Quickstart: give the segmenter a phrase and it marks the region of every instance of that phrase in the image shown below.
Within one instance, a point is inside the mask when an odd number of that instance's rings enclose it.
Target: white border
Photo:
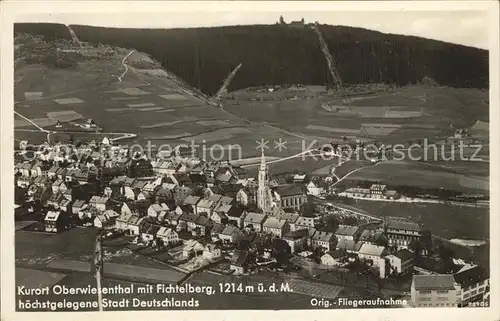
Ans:
[[[1,55],[1,143],[1,226],[1,270],[2,276],[1,320],[33,320],[100,319],[104,316],[96,312],[60,312],[26,313],[14,312],[14,221],[12,213],[13,201],[13,113],[13,23],[18,17],[23,16],[56,13],[80,14],[87,13],[109,13],[110,19],[119,14],[137,14],[139,19],[145,19],[142,15],[153,12],[205,12],[222,11],[227,12],[242,11],[250,14],[263,11],[284,13],[295,11],[416,11],[489,11],[490,67],[490,82],[491,164],[500,164],[499,151],[500,136],[499,121],[500,116],[499,101],[499,19],[498,14],[499,6],[497,1],[413,1],[390,2],[386,1],[346,2],[292,2],[278,1],[274,2],[260,1],[256,2],[214,1],[191,2],[111,1],[104,2],[92,1],[5,1],[0,3],[2,31],[0,51]],[[499,205],[497,196],[499,192],[500,173],[497,166],[490,166],[491,170],[490,186],[491,196],[490,234],[491,244],[491,302],[493,306],[487,309],[420,308],[416,309],[351,310],[247,311],[154,311],[140,312],[134,311],[106,312],[104,319],[111,320],[135,320],[139,317],[151,319],[164,318],[179,320],[229,320],[233,319],[246,320],[259,320],[264,318],[314,320],[330,320],[334,318],[365,320],[419,320],[430,318],[455,320],[499,320],[499,252]]]

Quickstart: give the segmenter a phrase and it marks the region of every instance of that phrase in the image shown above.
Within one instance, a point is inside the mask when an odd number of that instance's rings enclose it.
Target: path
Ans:
[[[121,75],[122,76],[114,76],[118,78],[118,82],[120,83],[122,82],[122,78],[125,76],[129,69],[128,64],[126,64],[126,60],[134,51],[135,53],[135,49],[131,51],[122,59],[121,63],[125,69]]]

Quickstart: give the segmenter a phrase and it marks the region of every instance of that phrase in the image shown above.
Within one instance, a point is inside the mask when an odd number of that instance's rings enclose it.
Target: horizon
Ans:
[[[306,23],[313,23],[317,21],[321,24],[365,29],[386,34],[391,34],[417,37],[486,50],[489,50],[488,27],[488,15],[483,11],[449,11],[445,12],[425,11],[382,11],[377,13],[360,11],[344,12],[335,11],[317,12],[273,12],[263,11],[255,12],[251,15],[245,12],[233,11],[229,12],[176,12],[147,14],[148,19],[137,19],[135,14],[118,14],[110,21],[108,15],[103,13],[90,15],[86,14],[55,14],[35,16],[26,16],[22,19],[17,19],[16,23],[58,23],[66,25],[82,25],[96,27],[128,29],[180,29],[266,25],[274,25],[282,15],[285,22],[300,21],[303,17]]]

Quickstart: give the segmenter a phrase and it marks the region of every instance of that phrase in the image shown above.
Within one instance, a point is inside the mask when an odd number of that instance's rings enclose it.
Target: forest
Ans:
[[[171,72],[182,78],[191,85],[210,95],[216,92],[230,72],[239,64],[244,64],[232,82],[229,90],[265,85],[296,84],[327,85],[332,83],[318,38],[312,29],[306,25],[298,27],[282,24],[182,29],[140,29],[108,28],[77,25],[71,26],[80,40],[94,44],[106,44],[134,49],[148,54]],[[438,85],[464,88],[488,88],[489,70],[487,50],[479,49],[422,38],[383,33],[359,28],[321,25],[320,29],[335,60],[342,81],[347,84],[387,83],[400,86],[419,83],[425,78],[432,78]],[[47,39],[70,38],[68,30],[63,24],[15,24],[15,31],[41,35]]]

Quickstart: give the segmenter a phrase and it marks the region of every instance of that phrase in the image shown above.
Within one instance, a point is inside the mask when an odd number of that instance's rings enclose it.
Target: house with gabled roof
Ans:
[[[45,230],[46,232],[57,233],[65,230],[68,226],[68,216],[66,212],[60,211],[48,211],[44,219]]]
[[[286,220],[282,220],[275,217],[267,217],[264,222],[262,226],[262,230],[267,233],[269,233],[281,238],[282,236],[290,230],[288,222]]]
[[[122,204],[121,211],[122,213],[126,212],[131,214],[135,214],[139,216],[145,216],[147,215],[147,211],[150,205],[151,205],[150,201],[136,201],[134,202],[126,202]]]
[[[180,241],[178,233],[174,230],[174,229],[163,226],[161,226],[156,235],[158,238],[162,240],[164,246],[168,246],[178,244]]]
[[[198,218],[195,223],[196,228],[194,229],[198,230],[200,235],[206,235],[209,231],[212,225],[212,221],[207,217],[203,215],[199,215]]]
[[[135,235],[140,235],[140,230],[141,226],[145,223],[145,219],[144,217],[140,217],[136,215],[132,215],[128,221],[127,223],[130,234]]]
[[[390,254],[385,257],[389,264],[389,274],[395,274],[402,275],[409,274],[413,272],[414,262],[415,257],[414,253],[406,249],[402,249]]]
[[[308,235],[307,230],[298,230],[296,231],[290,231],[283,235],[282,239],[289,245],[292,254],[293,253],[300,252],[306,247]]]
[[[79,199],[75,200],[72,206],[72,212],[74,215],[78,215],[84,210],[88,207],[88,203],[87,203],[83,200],[77,200]]]
[[[213,222],[220,224],[227,224],[228,220],[228,218],[224,211],[220,211],[214,211],[210,217]]]
[[[107,210],[100,214],[99,214],[95,217],[94,222],[94,226],[98,228],[105,229],[110,229],[114,228],[116,224],[116,219],[121,215],[116,212],[112,210]]]
[[[184,223],[186,226],[188,231],[191,231],[195,229],[196,227],[196,221],[198,220],[199,214],[188,213],[184,213],[180,216],[179,221],[179,222],[178,226],[180,223]]]
[[[89,202],[89,206],[92,207],[94,207],[100,211],[104,212],[105,210],[109,209],[109,208],[111,204],[111,200],[107,197],[100,196],[94,195],[96,196],[92,196]]]
[[[263,228],[264,221],[265,221],[267,217],[266,215],[252,212],[248,213],[247,213],[243,221],[244,227],[246,228],[250,228],[257,232],[261,232]]]
[[[234,271],[233,273],[236,274],[243,274],[247,272],[249,263],[249,253],[246,251],[235,250],[233,254],[230,259],[230,269]]]
[[[312,217],[308,217],[300,216],[295,223],[295,230],[309,229],[313,229],[315,226],[314,218]]]
[[[333,233],[329,232],[319,231],[317,231],[312,235],[311,240],[311,246],[314,248],[322,248],[327,252],[333,249],[337,241],[335,236]]]
[[[170,225],[175,226],[177,225],[182,215],[182,213],[178,213],[174,211],[169,211],[171,212],[167,212],[164,218],[163,222]]]
[[[356,241],[360,235],[362,231],[358,226],[342,225],[343,224],[339,225],[335,233],[335,237],[336,236],[338,240],[344,239]]]
[[[123,212],[116,218],[115,223],[115,227],[116,229],[126,231],[124,230],[129,230],[129,227],[128,222],[132,217],[132,213],[128,212]]]
[[[297,213],[293,213],[279,212],[275,217],[280,220],[285,220],[288,224],[290,228],[290,231],[294,231],[296,228],[295,224],[300,217],[301,216]]]
[[[246,214],[247,213],[240,208],[235,206],[232,206],[230,210],[226,213],[228,220],[228,224],[232,224],[242,229],[244,225],[244,221]]]
[[[193,213],[198,213],[197,210],[197,206],[201,199],[200,197],[191,195],[189,195],[184,199],[183,204],[191,207]]]
[[[155,203],[150,205],[147,211],[148,216],[150,217],[157,218],[160,213],[163,212],[167,212],[171,210],[165,203]]]
[[[215,202],[209,199],[202,199],[197,203],[196,208],[196,213],[202,213],[204,212],[208,214],[208,216],[211,216],[216,204]]]

